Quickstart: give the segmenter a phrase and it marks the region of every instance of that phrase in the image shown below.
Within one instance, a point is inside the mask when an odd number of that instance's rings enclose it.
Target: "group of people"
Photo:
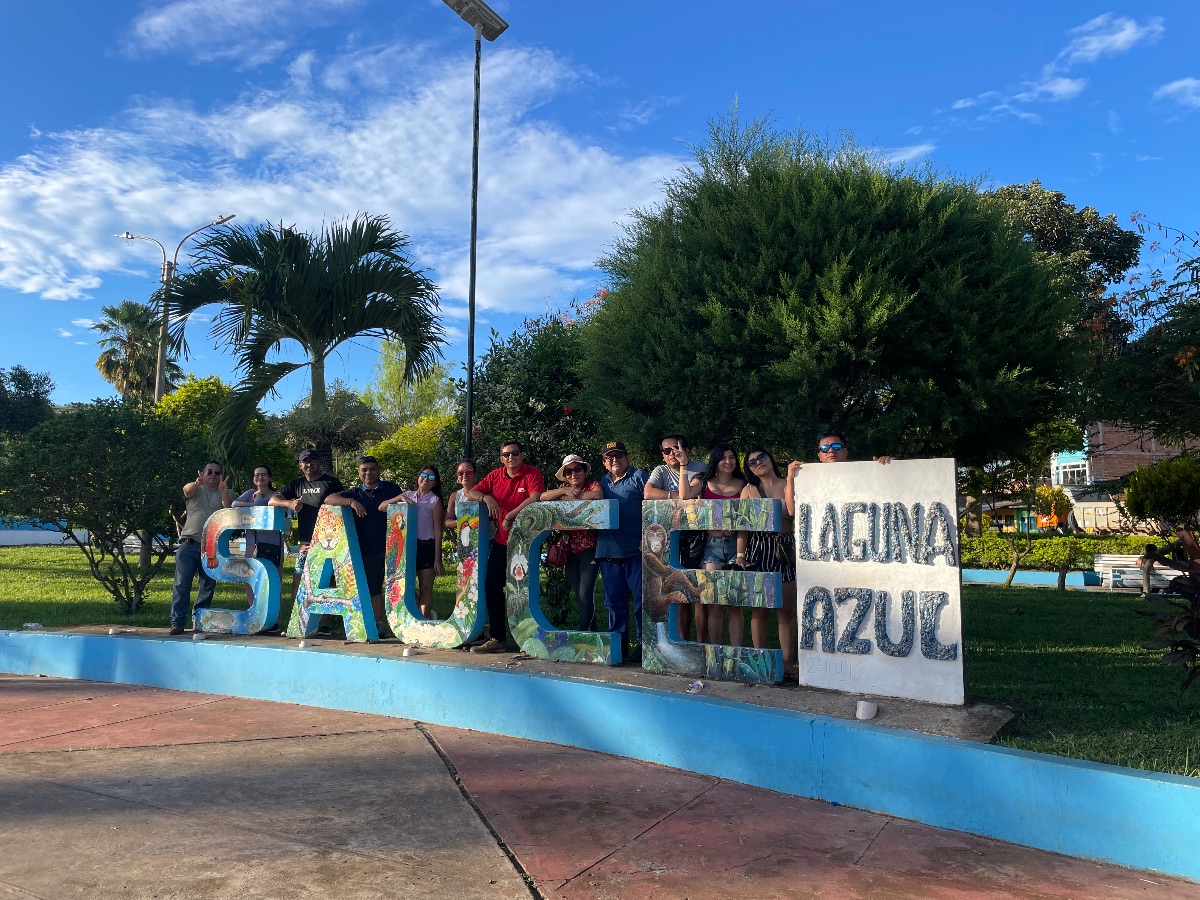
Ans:
[[[387,530],[387,506],[402,497],[414,507],[418,534],[416,562],[419,606],[425,617],[433,618],[433,579],[443,571],[441,532],[446,523],[439,472],[433,464],[420,470],[416,490],[405,491],[391,481],[382,480],[377,458],[362,455],[358,465],[359,484],[348,490],[334,474],[324,472],[319,454],[310,448],[299,453],[300,476],[276,490],[269,465],[257,465],[253,471],[254,488],[231,500],[220,463],[210,460],[197,474],[197,479],[183,487],[187,511],[177,551],[171,609],[171,635],[181,635],[190,616],[192,583],[199,576],[195,609],[210,607],[216,583],[200,566],[200,548],[205,524],[212,513],[224,507],[272,506],[285,508],[296,520],[296,537],[299,547],[292,587],[294,596],[312,539],[319,509],[324,504],[350,507],[354,514],[355,530],[372,606],[382,636],[387,637],[383,592]],[[246,554],[281,567],[283,533],[271,530],[247,530]],[[332,634],[332,618],[322,615],[317,634]]]
[[[432,600],[434,577],[443,572],[442,531],[455,528],[459,503],[466,499],[484,504],[491,524],[488,563],[483,579],[488,628],[471,652],[489,653],[507,650],[506,581],[507,546],[513,522],[525,506],[540,501],[606,499],[618,503],[618,525],[614,529],[570,531],[565,572],[578,604],[580,630],[593,629],[596,581],[601,578],[609,631],[619,632],[626,660],[639,661],[641,618],[641,504],[644,499],[778,499],[787,515],[781,533],[713,531],[681,534],[680,553],[684,568],[741,569],[781,573],[784,587],[783,606],[775,611],[786,671],[796,667],[796,567],[791,521],[795,513],[794,481],[802,462],[791,461],[784,472],[768,450],[755,444],[746,454],[744,470],[734,447],[722,442],[711,448],[707,463],[692,460],[685,436],[672,432],[659,441],[663,462],[649,473],[631,466],[626,444],[614,439],[601,447],[604,475],[593,477],[590,464],[577,453],[568,454],[555,474],[560,486],[547,490],[540,470],[526,461],[521,443],[507,440],[500,448],[500,465],[479,480],[474,462],[462,459],[456,467],[457,489],[444,501],[439,470],[431,464],[420,471],[416,490],[406,491],[382,477],[375,457],[359,457],[359,485],[348,489],[334,476],[323,471],[319,455],[309,448],[299,455],[300,476],[276,491],[267,465],[254,468],[254,488],[231,500],[220,463],[210,461],[183,490],[187,514],[180,538],[171,611],[171,634],[182,634],[189,612],[192,581],[199,574],[196,609],[210,605],[215,584],[200,567],[199,546],[207,517],[221,507],[266,505],[288,508],[297,518],[298,557],[293,587],[295,592],[321,504],[351,506],[375,618],[386,638],[383,590],[388,505],[401,497],[414,507],[418,533],[417,570],[419,607],[426,618],[434,618]],[[680,639],[725,644],[726,607],[693,604],[682,606],[678,618]],[[279,531],[248,531],[246,553],[280,566],[282,545]],[[822,463],[846,461],[850,452],[844,436],[829,430],[817,442],[817,460]],[[766,648],[769,610],[751,609],[751,642],[755,648]],[[744,642],[744,622],[740,608],[728,615],[728,644],[739,646]],[[323,616],[318,633],[329,633],[332,624]],[[885,464],[891,457],[874,457]]]

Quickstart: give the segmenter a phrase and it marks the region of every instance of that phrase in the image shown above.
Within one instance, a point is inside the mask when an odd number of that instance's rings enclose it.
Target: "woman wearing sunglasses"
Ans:
[[[568,540],[568,557],[564,568],[571,588],[576,597],[579,614],[579,630],[593,631],[595,610],[595,590],[598,573],[595,557],[597,532],[590,530],[570,530]],[[542,492],[541,501],[563,500],[574,501],[604,499],[600,483],[590,478],[590,465],[578,454],[568,454],[555,476],[563,485],[559,488]]]
[[[466,499],[466,493],[472,489],[478,480],[476,466],[469,460],[464,459],[459,461],[456,467],[456,480],[460,487],[452,493],[446,504],[445,529],[455,533],[457,529],[458,501]]]
[[[418,535],[416,561],[418,588],[418,602],[421,613],[426,619],[435,619],[432,600],[434,577],[443,574],[441,535],[446,516],[441,492],[440,475],[435,465],[428,465],[419,472],[417,490],[404,492],[404,498],[417,507],[417,527]]]
[[[794,499],[789,502],[787,484],[772,456],[761,446],[753,446],[746,456],[746,484],[741,493],[742,499],[779,499],[785,507],[785,518],[781,533],[753,532],[739,532],[737,547],[737,565],[765,572],[779,572],[783,580],[783,606],[777,610],[778,636],[783,655],[785,677],[794,678],[797,672],[796,598],[797,594],[794,536],[793,531]],[[764,608],[751,608],[751,637],[754,648],[764,649],[767,645],[768,610]]]

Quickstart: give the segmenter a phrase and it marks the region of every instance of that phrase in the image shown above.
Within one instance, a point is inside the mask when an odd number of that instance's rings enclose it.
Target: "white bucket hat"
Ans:
[[[590,464],[577,454],[570,454],[563,458],[562,464],[556,474],[556,478],[562,482],[567,482],[567,477],[564,473],[564,469],[573,464],[582,464],[590,474]]]

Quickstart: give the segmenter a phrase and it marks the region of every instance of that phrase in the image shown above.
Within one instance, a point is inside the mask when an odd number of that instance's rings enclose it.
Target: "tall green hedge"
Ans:
[[[1063,554],[1065,542],[1073,541],[1082,546],[1076,551],[1075,560],[1082,560],[1082,567],[1087,568],[1090,562],[1089,557],[1100,554],[1126,554],[1141,555],[1147,543],[1163,543],[1148,535],[1138,535],[1107,537],[1093,537],[1084,535],[1072,538],[1055,536],[1034,538],[1032,551],[1022,559],[1020,568],[1026,570],[1056,571]],[[979,537],[961,537],[961,563],[963,568],[980,569],[1008,569],[1011,563],[1011,547],[1009,539],[992,532]]]

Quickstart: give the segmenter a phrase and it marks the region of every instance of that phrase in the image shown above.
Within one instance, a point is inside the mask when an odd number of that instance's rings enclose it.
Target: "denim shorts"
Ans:
[[[709,534],[702,559],[703,564],[713,563],[721,565],[732,563],[736,559],[737,545],[737,535],[720,536]]]

